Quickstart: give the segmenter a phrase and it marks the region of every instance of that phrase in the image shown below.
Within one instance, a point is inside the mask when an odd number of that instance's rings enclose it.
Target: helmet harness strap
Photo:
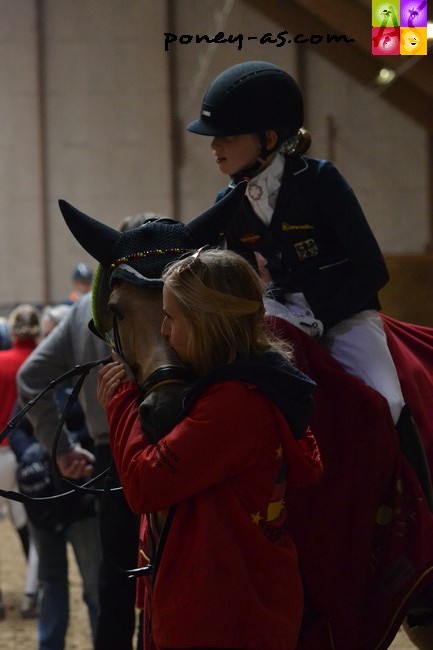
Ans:
[[[261,171],[269,156],[277,150],[280,144],[279,139],[276,144],[272,149],[267,149],[266,132],[262,131],[257,134],[260,144],[260,154],[256,161],[250,166],[240,170],[231,176],[233,182],[237,183],[243,180],[249,181]]]

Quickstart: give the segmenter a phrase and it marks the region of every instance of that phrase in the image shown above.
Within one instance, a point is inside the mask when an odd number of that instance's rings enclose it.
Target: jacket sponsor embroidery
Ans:
[[[286,222],[282,222],[280,226],[281,230],[281,231],[285,232],[295,230],[312,230],[315,228],[314,225],[310,224],[293,225]]]
[[[246,233],[240,236],[240,242],[245,243],[249,244],[254,243],[260,240],[261,238],[262,237],[258,234],[254,233]]]
[[[297,255],[300,260],[304,260],[312,257],[316,257],[318,254],[318,247],[316,241],[313,239],[308,239],[297,243],[294,245]]]

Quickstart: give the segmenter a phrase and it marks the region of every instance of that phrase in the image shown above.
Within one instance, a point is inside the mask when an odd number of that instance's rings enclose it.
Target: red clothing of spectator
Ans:
[[[0,393],[1,397],[0,404],[0,432],[4,430],[9,420],[17,398],[16,376],[18,369],[36,346],[36,342],[32,337],[25,339],[19,339],[15,341],[10,349],[0,351]],[[0,444],[3,446],[8,444],[7,436]]]

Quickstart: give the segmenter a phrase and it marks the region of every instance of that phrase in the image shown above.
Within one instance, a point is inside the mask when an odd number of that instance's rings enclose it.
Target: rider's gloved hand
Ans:
[[[314,338],[323,336],[324,328],[323,323],[312,315],[306,314],[294,314],[289,311],[289,315],[293,318],[293,324],[297,327],[303,331],[308,335]]]
[[[266,313],[270,315],[282,318],[301,330],[308,335],[315,338],[323,335],[324,329],[323,323],[319,319],[315,318],[312,312],[306,311],[303,313],[295,313],[289,310],[286,306],[275,300],[268,297],[264,297],[264,302]]]

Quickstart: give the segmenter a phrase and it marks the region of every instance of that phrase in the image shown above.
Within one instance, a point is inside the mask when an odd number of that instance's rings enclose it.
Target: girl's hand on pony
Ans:
[[[118,388],[121,384],[134,379],[132,372],[129,367],[118,354],[113,353],[113,361],[104,365],[98,372],[97,391],[97,398],[100,405],[104,408],[106,408],[107,404]]]

